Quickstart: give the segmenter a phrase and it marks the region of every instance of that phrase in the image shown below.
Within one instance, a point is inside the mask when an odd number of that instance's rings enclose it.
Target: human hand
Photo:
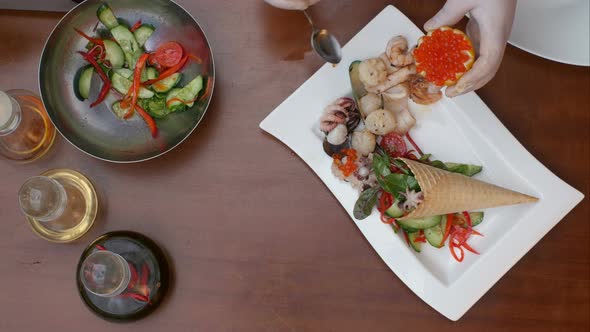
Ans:
[[[506,45],[512,26],[516,4],[516,0],[447,0],[442,9],[423,26],[426,31],[434,30],[442,26],[451,26],[459,22],[467,12],[471,13],[467,28],[467,34],[473,43],[478,58],[471,69],[460,78],[457,84],[446,89],[446,96],[452,97],[479,89],[493,78],[501,63]]]
[[[304,10],[320,1],[321,0],[266,0],[264,1],[271,5],[278,8],[290,10]]]

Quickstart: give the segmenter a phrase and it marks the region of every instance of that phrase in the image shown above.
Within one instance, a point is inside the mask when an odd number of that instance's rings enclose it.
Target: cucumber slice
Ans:
[[[397,220],[398,223],[403,226],[412,228],[417,229],[426,229],[434,226],[440,223],[441,219],[441,215],[436,215],[438,216],[430,216],[421,218],[411,219]]]
[[[422,242],[414,242],[415,239],[419,236],[419,232],[409,233],[406,232],[407,235],[409,239],[410,246],[417,252],[421,252]]]
[[[170,111],[166,106],[166,102],[164,98],[153,98],[149,100],[148,101],[148,102],[145,110],[152,116],[156,118],[162,118],[166,116],[170,113]]]
[[[110,7],[106,3],[102,3],[99,7],[97,11],[97,16],[100,21],[104,25],[109,29],[111,29],[119,25],[118,21],[116,17],[113,13]]]
[[[124,52],[129,68],[134,68],[137,61],[143,52],[141,48],[135,39],[134,35],[129,30],[129,29],[122,25],[119,25],[111,29],[111,33]]]
[[[154,91],[161,93],[167,92],[176,86],[181,79],[182,78],[182,74],[180,73],[176,73],[172,75],[153,84],[151,87]]]
[[[124,77],[129,80],[131,80],[133,75],[133,71],[129,69],[125,68],[119,68],[114,70],[114,73],[116,73]]]
[[[152,25],[144,24],[145,25],[141,25],[138,29],[133,32],[135,39],[140,47],[142,47],[153,33],[155,29]]]
[[[483,220],[484,216],[484,212],[469,212],[470,217],[472,224],[473,228],[474,227],[480,224]],[[467,227],[467,222],[465,218],[462,213],[455,213],[455,224],[457,224],[462,227]]]
[[[187,85],[181,89],[173,89],[169,91],[166,100],[167,107],[173,112],[182,111],[193,106],[194,101],[187,105],[179,101],[168,102],[174,98],[177,98],[186,101],[190,101],[195,99],[203,87],[203,78],[199,75]]]
[[[122,94],[127,94],[132,85],[132,81],[119,74],[115,71],[111,77],[112,85],[116,90]],[[148,99],[154,97],[154,92],[143,87],[140,87],[138,97],[142,99]]]
[[[483,220],[484,216],[484,212],[480,212],[482,211],[478,212],[469,212],[470,217],[472,222],[472,226],[474,227],[480,224]]]
[[[106,39],[102,42],[104,42],[106,54],[106,60],[109,60],[113,68],[120,68],[124,66],[125,60],[125,55],[121,47],[115,42],[111,40]]]
[[[440,248],[444,246],[443,239],[446,226],[446,216],[442,218],[441,223],[434,226],[430,228],[425,229],[424,232],[426,238],[429,244],[436,248]]]
[[[400,207],[399,209],[399,200],[395,199],[393,203],[385,212],[389,217],[396,218],[403,216],[404,212]]]
[[[124,116],[127,112],[129,108],[122,108],[120,104],[120,101],[116,101],[118,102],[113,103],[111,107],[111,111],[115,114],[116,117],[120,119],[124,119]]]
[[[352,89],[353,96],[355,100],[357,107],[362,114],[366,114],[360,107],[361,103],[359,102],[361,98],[367,94],[367,92],[363,84],[360,79],[359,74],[359,70],[358,68],[361,62],[358,60],[351,63],[349,67],[349,76]]]
[[[147,67],[146,69],[147,77],[148,80],[156,79],[159,75],[157,70],[155,68],[151,67]]]
[[[167,95],[165,101],[168,109],[172,112],[180,112],[186,110],[187,107],[192,107],[194,103],[191,103],[187,105],[179,101],[170,101],[175,98],[179,98],[180,100],[179,94],[182,89],[178,88],[173,88],[175,89],[170,90]]]
[[[91,85],[92,76],[94,72],[92,65],[88,65],[79,69],[75,76],[74,81],[74,91],[77,98],[82,101],[86,100],[89,96],[90,89]]]

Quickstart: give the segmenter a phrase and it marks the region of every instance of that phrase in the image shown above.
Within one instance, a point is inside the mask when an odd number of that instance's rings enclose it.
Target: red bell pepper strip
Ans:
[[[106,74],[102,69],[95,59],[89,54],[81,51],[77,52],[82,55],[85,59],[87,61],[93,66],[103,81],[104,83],[99,95],[98,99],[89,106],[94,107],[103,101],[106,97],[108,93],[111,88],[111,83]]]
[[[142,25],[142,21],[140,20],[138,20],[130,29],[131,32],[133,32],[138,29]]]
[[[167,69],[161,73],[160,74],[157,78],[144,82],[145,85],[150,85],[161,80],[170,76],[182,69],[183,67],[186,63],[188,59],[188,55],[185,55],[178,64],[174,66]]]
[[[131,91],[132,96],[130,110],[134,109],[137,102],[140,87],[141,83],[141,74],[144,67],[150,54],[144,53],[139,58],[136,64],[134,73],[133,77],[133,81]]]
[[[104,43],[101,39],[97,38],[90,37],[80,30],[76,28],[73,29],[80,35],[91,42],[99,45],[104,46]]]
[[[153,118],[147,113],[138,105],[135,105],[135,109],[140,115],[144,120],[148,126],[151,132],[152,136],[152,137],[156,137],[158,133],[158,130],[155,122]]]

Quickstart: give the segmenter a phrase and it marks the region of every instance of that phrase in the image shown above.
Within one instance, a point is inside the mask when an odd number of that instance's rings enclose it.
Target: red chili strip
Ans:
[[[158,131],[158,129],[154,120],[151,116],[142,109],[139,105],[135,105],[135,109],[140,115],[144,120],[148,126],[152,135],[153,138],[157,137]]]
[[[106,74],[102,69],[95,59],[89,54],[81,51],[77,52],[82,55],[85,59],[87,61],[93,66],[103,81],[103,86],[100,92],[97,100],[90,105],[91,108],[101,103],[107,97],[108,93],[111,88],[111,83]]]
[[[127,289],[133,289],[137,283],[138,281],[138,274],[136,269],[134,265],[130,263],[128,263],[130,270],[130,279]]]
[[[426,242],[426,238],[424,233],[423,230],[420,230],[419,236],[416,237],[413,242],[416,243],[420,243],[418,242],[424,243]]]
[[[194,60],[198,64],[202,64],[203,62],[203,60],[199,57],[193,54],[190,54],[189,52],[188,56]]]
[[[207,78],[207,83],[205,92],[199,98],[199,100],[206,98],[210,93],[211,92],[212,84],[212,78],[210,77]]]
[[[414,148],[422,157],[423,153],[422,151],[412,138],[409,133],[406,133],[406,136],[408,140],[412,145]]]
[[[143,302],[150,303],[149,298],[146,296],[139,294],[129,292],[131,293],[124,293],[118,296],[125,298],[132,298],[141,302]]]
[[[103,250],[103,251],[107,249],[103,246],[101,245],[96,245],[95,247],[99,250]]]
[[[452,255],[458,262],[462,262],[464,258],[464,253],[463,249],[459,246],[456,246],[452,240],[449,244],[449,247]],[[455,248],[456,249],[460,252],[460,256],[455,252]]]
[[[161,80],[170,76],[182,69],[183,67],[186,63],[188,59],[188,55],[185,55],[178,64],[174,66],[167,69],[161,73],[160,74],[157,78],[144,82],[145,85],[150,85]]]
[[[140,21],[139,19],[130,29],[131,33],[132,32],[136,31],[140,26],[141,28],[142,23],[141,19]]]
[[[130,111],[134,109],[137,102],[140,87],[141,83],[141,74],[144,67],[150,54],[144,53],[139,58],[136,64],[134,73],[133,77],[132,90],[132,97]]]

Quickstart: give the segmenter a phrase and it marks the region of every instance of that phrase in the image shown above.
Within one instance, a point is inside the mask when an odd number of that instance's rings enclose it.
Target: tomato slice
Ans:
[[[407,152],[407,148],[406,144],[404,140],[400,135],[394,133],[390,133],[383,136],[380,145],[390,156],[395,157],[400,157],[404,156]]]
[[[152,59],[160,65],[164,67],[172,67],[179,63],[183,56],[184,51],[182,47],[179,43],[175,42],[166,42],[159,47],[154,54]]]

